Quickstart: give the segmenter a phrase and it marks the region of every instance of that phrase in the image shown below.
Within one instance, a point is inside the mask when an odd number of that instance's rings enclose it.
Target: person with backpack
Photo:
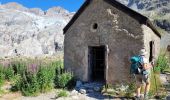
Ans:
[[[151,70],[152,66],[149,63],[149,61],[146,56],[147,55],[147,51],[145,49],[141,49],[140,54],[141,55],[131,57],[131,66],[130,73],[134,76],[136,83],[137,88],[136,91],[136,97],[135,95],[136,100],[140,100],[141,96],[141,88],[144,83],[145,83],[144,98],[146,100],[148,99],[148,95],[150,87],[150,78]]]

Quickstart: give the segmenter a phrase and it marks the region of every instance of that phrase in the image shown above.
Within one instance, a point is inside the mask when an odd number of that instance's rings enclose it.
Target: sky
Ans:
[[[78,10],[85,0],[0,0],[1,5],[2,4],[10,2],[15,2],[19,3],[28,8],[40,8],[45,11],[50,8],[55,6],[59,6],[66,9],[71,12],[76,12]]]

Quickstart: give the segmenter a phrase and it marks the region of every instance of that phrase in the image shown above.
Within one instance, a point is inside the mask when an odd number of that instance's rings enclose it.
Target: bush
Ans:
[[[163,72],[167,69],[169,68],[169,62],[168,57],[165,56],[165,54],[163,54],[159,55],[159,56],[156,63],[157,63],[157,64],[154,70],[157,71]]]
[[[14,77],[14,71],[12,66],[10,65],[6,67],[6,69],[5,67],[3,72],[5,76],[5,79],[10,80]]]
[[[15,75],[12,81],[13,83],[12,89],[10,90],[15,91],[19,91],[17,90],[21,91],[21,93],[25,96],[35,96],[39,93],[40,89],[39,91],[39,85],[37,81],[37,77],[36,73],[29,72],[29,65],[28,67],[26,63],[28,62],[22,61],[23,62],[18,61],[14,61],[13,63],[12,61],[11,67],[12,65],[13,69]]]
[[[53,66],[46,66],[48,67],[44,66],[41,66],[37,74],[37,77],[41,92],[46,92],[50,90],[54,87],[55,72],[55,67]]]
[[[0,65],[0,88],[2,86],[5,80],[5,76],[3,72],[3,67],[4,66]]]
[[[66,90],[62,90],[57,93],[57,97],[67,97],[68,96],[68,92]]]
[[[25,61],[13,61],[15,62],[11,62],[11,66],[13,67],[14,73],[16,75],[21,74],[19,75],[23,76],[27,70],[27,66]]]
[[[24,96],[34,96],[38,95],[39,91],[39,84],[38,84],[36,75],[32,74],[25,74],[23,78],[22,76],[20,83],[19,84],[20,87],[19,87],[21,91]]]
[[[73,84],[71,83],[74,82],[74,78],[72,73],[69,72],[66,72],[62,73],[62,74],[57,76],[56,78],[56,82],[55,83],[57,87],[62,88],[68,88],[72,86],[69,86]]]
[[[56,69],[61,71],[62,63],[61,61],[56,61],[51,63],[45,62],[41,62],[43,63],[38,64],[31,62],[17,62],[13,63],[14,70],[17,76],[14,79],[14,84],[12,90],[15,91],[19,90],[21,91],[23,95],[28,96],[35,96],[39,93],[41,92],[45,92],[49,91],[54,88],[54,80],[56,77],[56,73],[57,73]]]
[[[12,86],[11,91],[15,92],[20,90],[21,79],[21,75],[20,74],[16,74],[18,75],[15,75],[11,81],[12,81]]]
[[[21,93],[25,96],[35,96],[39,94],[41,92],[45,92],[49,91],[54,88],[55,83],[57,83],[56,87],[57,86],[63,88],[67,87],[68,89],[71,85],[72,87],[73,79],[73,75],[70,73],[68,73],[64,72],[63,65],[63,61],[61,60],[52,62],[51,60],[47,61],[40,61],[36,59],[35,60],[25,59],[23,60],[21,59],[10,62],[4,64],[7,65],[7,64],[9,65],[5,67],[0,65],[0,86],[4,83],[5,79],[10,80],[12,84],[12,86],[11,90],[14,91],[21,91]]]
[[[2,73],[0,73],[0,87],[4,84],[5,80],[5,75]]]

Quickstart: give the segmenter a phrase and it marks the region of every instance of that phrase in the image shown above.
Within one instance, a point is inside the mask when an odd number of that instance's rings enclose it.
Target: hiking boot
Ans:
[[[141,100],[140,96],[136,96],[135,95],[134,100]]]

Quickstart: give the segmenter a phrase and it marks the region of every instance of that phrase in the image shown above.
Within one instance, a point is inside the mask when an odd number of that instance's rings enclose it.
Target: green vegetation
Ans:
[[[3,66],[0,65],[0,88],[2,86],[5,80],[5,76],[3,72]]]
[[[57,98],[60,97],[68,97],[69,94],[68,93],[66,90],[60,90],[57,94]]]
[[[134,82],[133,82],[129,84],[128,83],[128,88],[127,88],[125,96],[130,98],[131,97],[135,96],[132,94],[135,93],[136,89],[136,86]]]
[[[74,78],[72,73],[66,72],[65,72],[61,74],[56,77],[56,82],[55,82],[57,87],[62,88],[67,88],[68,86],[68,88],[73,85],[72,83],[74,82]]]
[[[121,85],[108,85],[106,89],[105,85],[102,90],[102,93],[105,95],[107,95],[115,97],[122,97],[131,98],[135,95],[133,95],[135,92],[136,86],[134,82],[130,83],[126,83]]]
[[[3,61],[1,65],[0,63],[0,88],[4,83],[4,81],[10,81],[12,85],[11,91],[21,91],[21,93],[25,96],[36,96],[40,93],[48,92],[48,91],[52,90],[56,86],[60,88],[66,88],[70,87],[71,84],[69,83],[73,82],[73,74],[69,72],[65,72],[63,66],[63,61],[59,60],[41,60],[33,59],[35,60],[29,59],[16,59],[18,60],[9,61]],[[5,62],[5,64],[3,63]],[[61,94],[62,96],[62,93]]]
[[[151,77],[150,82],[151,80],[151,85],[150,89],[149,96],[152,97],[155,95],[157,95],[157,93],[162,87],[160,80],[160,78],[159,73],[154,73],[153,69],[151,72]]]
[[[157,72],[165,73],[163,72],[170,70],[169,62],[169,58],[164,54],[160,54],[162,55],[159,55],[158,60],[157,58],[156,66],[154,70]]]
[[[167,90],[166,92],[165,86],[162,85],[160,79],[160,73],[170,72],[169,59],[166,55],[167,54],[160,54],[156,62],[156,65],[151,72],[151,86],[150,91],[149,93],[150,97],[157,96],[161,97],[159,98],[162,99],[167,95]]]

